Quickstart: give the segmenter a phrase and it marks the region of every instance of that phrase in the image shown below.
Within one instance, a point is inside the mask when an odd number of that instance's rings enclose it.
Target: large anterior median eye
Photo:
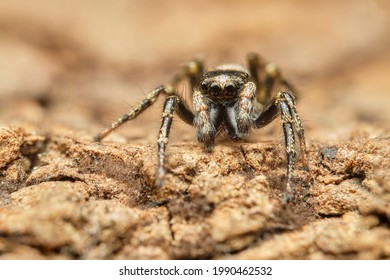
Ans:
[[[225,88],[226,92],[231,93],[235,91],[236,87],[234,83],[227,83],[224,88]]]
[[[220,93],[221,92],[221,88],[219,84],[217,83],[213,83],[210,85],[210,89],[211,93],[216,94]]]

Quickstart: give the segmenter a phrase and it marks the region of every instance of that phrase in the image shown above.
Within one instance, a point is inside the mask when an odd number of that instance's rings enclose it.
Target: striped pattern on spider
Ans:
[[[304,130],[296,109],[295,88],[282,74],[280,70],[272,63],[263,63],[257,54],[252,53],[247,56],[248,68],[235,64],[224,64],[205,72],[203,60],[198,58],[188,63],[175,75],[169,83],[157,87],[147,94],[146,98],[136,105],[126,114],[121,117],[109,127],[105,129],[95,137],[95,141],[100,141],[115,129],[124,123],[135,118],[154,103],[160,95],[165,95],[165,100],[162,117],[162,122],[158,139],[158,157],[156,178],[155,185],[162,187],[165,173],[165,153],[174,113],[186,123],[195,128],[197,140],[202,143],[207,152],[212,152],[215,144],[215,139],[219,134],[224,133],[232,140],[245,139],[252,128],[261,128],[272,122],[279,114],[284,135],[287,159],[287,197],[291,196],[292,192],[291,187],[296,158],[297,135],[300,146],[303,164],[307,167]],[[188,79],[191,86],[192,110],[175,88],[183,79]],[[284,91],[280,91],[274,94],[274,89],[277,85],[283,87]]]

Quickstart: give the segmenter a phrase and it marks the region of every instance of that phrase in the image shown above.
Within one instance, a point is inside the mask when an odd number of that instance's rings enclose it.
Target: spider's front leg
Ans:
[[[256,97],[256,85],[252,82],[247,82],[243,87],[238,94],[238,100],[233,100],[231,104],[226,106],[226,123],[228,130],[228,135],[230,139],[235,140],[241,140],[247,138],[252,125],[253,119],[254,105],[254,101]]]
[[[168,143],[170,130],[172,124],[174,109],[176,105],[178,100],[177,96],[168,96],[164,104],[164,107],[162,117],[162,122],[157,143],[158,145],[158,159],[157,166],[156,179],[155,183],[157,187],[162,187],[164,178],[166,171],[164,166],[165,164],[165,153],[166,147]]]
[[[215,144],[216,132],[217,134],[216,128],[221,120],[220,117],[220,112],[221,108],[210,100],[199,91],[195,89],[193,97],[194,117],[194,126],[197,132],[197,138],[199,142],[204,143],[204,147],[207,152],[212,152],[214,148]]]
[[[162,188],[164,179],[166,173],[165,164],[165,158],[166,148],[168,144],[170,131],[173,119],[174,112],[183,120],[188,123],[192,123],[195,118],[193,114],[184,104],[183,100],[176,94],[167,97],[165,101],[163,110],[162,119],[162,123],[159,131],[159,135],[157,143],[158,147],[158,158],[157,165],[156,178],[155,185]]]
[[[251,127],[252,120],[254,108],[254,101],[256,97],[256,85],[252,82],[247,82],[244,86],[242,90],[239,95],[238,108],[234,111],[237,115],[237,135],[240,139],[244,139],[248,136],[249,130]],[[230,121],[235,119],[230,116]]]
[[[163,93],[168,94],[172,91],[169,87],[165,86],[159,86],[147,94],[146,98],[136,105],[127,113],[120,117],[117,121],[113,122],[110,126],[106,128],[93,138],[96,142],[100,141],[120,126],[128,121],[133,119],[143,112],[145,110],[155,103],[159,95]]]
[[[188,78],[192,87],[199,82],[199,80],[203,72],[203,61],[201,57],[197,57],[182,67],[182,69],[177,73],[173,77],[169,83],[157,87],[147,94],[146,98],[133,107],[131,108],[129,112],[121,116],[117,121],[113,122],[110,126],[106,128],[93,138],[97,142],[99,142],[113,131],[125,123],[135,118],[148,108],[155,103],[159,95],[163,94],[169,96],[175,95],[178,96],[175,88],[184,78]],[[177,104],[179,117],[189,125],[193,125],[193,116],[192,112],[188,109],[184,102],[180,102]]]
[[[304,130],[296,109],[295,97],[290,92],[279,92],[273,99],[271,104],[267,107],[265,109],[255,121],[254,125],[256,128],[260,128],[268,124],[279,114],[281,118],[285,141],[286,152],[288,164],[287,167],[287,191],[286,200],[292,197],[291,183],[296,159],[296,143],[295,134],[297,134],[299,139],[303,164],[308,169],[306,158],[306,146],[304,134]]]
[[[198,57],[185,65],[184,65],[180,71],[175,74],[169,83],[159,86],[147,94],[146,98],[130,109],[130,111],[122,116],[116,121],[93,138],[96,141],[100,141],[117,128],[128,121],[135,118],[156,102],[157,98],[162,94],[167,96],[164,106],[164,110],[162,119],[162,123],[159,134],[158,145],[158,157],[156,181],[156,186],[162,186],[165,172],[164,161],[165,163],[165,150],[168,142],[168,138],[173,116],[173,112],[176,112],[177,114],[183,121],[192,126],[194,122],[194,115],[191,110],[187,107],[185,100],[176,92],[176,86],[187,77],[193,89],[198,84],[203,72],[204,67],[202,57]]]

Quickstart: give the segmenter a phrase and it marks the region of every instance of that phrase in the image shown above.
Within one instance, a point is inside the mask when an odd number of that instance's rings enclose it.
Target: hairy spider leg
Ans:
[[[257,101],[261,104],[265,104],[266,99],[266,94],[264,86],[264,82],[262,81],[263,77],[260,78],[260,71],[261,72],[263,72],[264,68],[264,64],[258,54],[254,53],[249,53],[247,56],[247,61],[250,74],[256,86],[257,90]],[[264,74],[262,73],[261,73],[262,76]]]
[[[300,119],[296,109],[296,104],[297,92],[293,84],[283,76],[281,72],[273,63],[270,63],[265,66],[265,71],[266,75],[264,83],[265,84],[266,94],[267,98],[269,98],[271,94],[267,92],[272,90],[278,82],[285,87],[291,94],[285,96],[287,102],[291,111],[291,117],[292,115],[295,131],[299,139],[300,144],[301,154],[302,160],[305,167],[308,171],[308,166],[306,156],[306,142],[304,136],[304,130]],[[271,100],[267,99],[265,104]]]
[[[191,90],[190,93],[190,98],[194,99],[195,92],[197,89],[204,72],[204,61],[202,56],[198,56],[193,60],[191,61],[183,67],[181,71],[176,74],[172,79],[171,84],[176,86],[180,82],[184,79],[188,78],[190,85]],[[194,126],[195,118],[194,113],[186,106],[186,102],[181,97],[179,101],[175,104],[176,109],[176,113],[180,118],[182,120],[190,126]]]
[[[273,63],[264,63],[257,53],[250,53],[247,57],[248,62],[248,66],[251,76],[256,84],[257,90],[257,101],[263,105],[268,104],[271,99],[272,93],[276,84],[279,83],[284,86],[293,93],[297,96],[297,90],[293,84],[287,79],[283,75],[278,67]]]
[[[215,144],[215,140],[217,132],[216,129],[218,120],[219,120],[218,116],[220,115],[220,108],[214,103],[202,94],[200,90],[195,90],[193,96],[193,105],[195,113],[194,123],[197,133],[197,140],[202,143],[204,143],[204,147],[207,152],[212,152],[214,148]]]
[[[164,104],[162,122],[159,133],[158,144],[158,158],[156,178],[155,186],[162,187],[164,178],[166,172],[165,167],[165,152],[169,139],[169,134],[173,119],[173,113],[176,112],[177,114],[183,121],[192,126],[194,125],[194,115],[191,110],[189,110],[184,101],[175,93],[174,95],[167,98]],[[178,72],[172,79],[171,84],[176,85],[185,78],[189,79],[191,90],[191,95],[194,96],[194,90],[198,85],[203,74],[204,68],[203,58],[197,57],[182,68],[182,71]]]
[[[242,90],[239,95],[239,100],[237,110],[228,110],[227,112],[229,116],[228,120],[231,122],[236,120],[237,124],[236,134],[239,139],[245,139],[248,135],[251,127],[254,108],[254,101],[256,98],[256,88],[255,83],[251,82],[247,82],[244,86]],[[231,114],[236,114],[236,118],[234,115]]]
[[[159,86],[147,94],[146,98],[144,99],[139,103],[133,107],[132,107],[130,111],[122,116],[116,121],[112,123],[112,124],[97,135],[95,136],[94,140],[98,142],[100,141],[117,128],[128,121],[133,119],[146,109],[150,107],[153,103],[154,104],[160,94],[163,93],[169,94],[170,90],[170,89],[165,86]]]
[[[195,117],[192,111],[185,105],[185,101],[176,93],[173,86],[171,86],[173,92],[172,96],[168,96],[164,104],[162,119],[162,123],[160,128],[158,140],[158,157],[156,178],[155,185],[162,188],[164,177],[166,172],[165,165],[165,153],[169,138],[170,129],[173,121],[173,116],[174,112],[185,122],[193,127]],[[197,57],[182,68],[183,69],[172,78],[171,84],[176,86],[181,81],[185,78],[188,78],[191,86],[191,95],[194,95],[194,90],[198,85],[204,70],[203,61],[201,57]]]
[[[173,77],[171,81],[171,85],[175,86],[185,78],[188,78],[190,83],[191,89],[194,89],[199,83],[204,71],[204,60],[202,56],[197,56],[191,61],[182,67],[181,71],[177,72]]]
[[[285,141],[286,152],[288,164],[287,169],[287,195],[292,194],[291,184],[293,173],[295,167],[296,153],[295,144],[296,146],[294,132],[292,115],[290,107],[285,98],[286,93],[279,93],[275,100],[276,105],[279,110],[281,118]]]
[[[175,107],[179,101],[178,96],[171,96],[166,99],[164,105],[162,117],[162,123],[159,131],[159,135],[157,143],[158,145],[158,158],[156,178],[155,185],[162,188],[164,178],[166,171],[164,166],[165,164],[165,152],[169,139],[169,134],[173,119],[173,114],[175,110]]]
[[[259,128],[264,127],[275,119],[277,115],[280,115],[284,134],[286,151],[288,165],[287,168],[287,198],[292,195],[291,183],[296,161],[296,146],[295,133],[298,135],[300,143],[302,160],[305,166],[307,167],[306,157],[305,159],[306,149],[305,140],[303,127],[297,113],[294,97],[290,92],[279,92],[273,99],[271,103],[267,106],[254,122],[254,127]]]
[[[156,179],[155,185],[162,186],[165,173],[165,152],[168,141],[169,134],[173,118],[173,113],[176,112],[177,114],[183,121],[192,126],[194,125],[194,114],[187,106],[181,96],[178,95],[175,88],[183,79],[188,78],[192,89],[191,94],[193,95],[194,88],[198,85],[204,70],[203,61],[201,57],[194,58],[194,60],[183,66],[181,70],[173,76],[170,83],[157,87],[147,94],[146,98],[136,105],[127,113],[122,116],[109,127],[105,129],[95,137],[95,141],[100,141],[114,130],[126,122],[135,118],[145,110],[155,103],[158,97],[162,94],[167,95],[166,102],[165,100],[161,127],[159,132],[158,145],[158,157]]]
[[[169,96],[174,95],[178,96],[174,90],[178,83],[182,81],[184,78],[188,77],[192,88],[200,79],[203,72],[203,61],[201,57],[197,57],[192,61],[183,66],[181,70],[172,78],[171,82],[166,85],[162,85],[157,87],[147,94],[146,98],[130,109],[130,111],[122,116],[116,121],[111,124],[111,125],[95,136],[94,140],[98,142],[104,138],[117,128],[128,121],[133,119],[149,107],[154,104],[160,94],[162,93]],[[192,126],[194,117],[192,112],[188,109],[184,101],[177,103],[178,110],[178,114],[183,121]]]
[[[297,98],[297,90],[293,84],[288,79],[284,77],[279,68],[273,63],[264,63],[257,53],[250,53],[247,58],[250,72],[257,87],[257,101],[265,107],[260,115],[255,122],[255,127],[258,128],[262,127],[270,123],[279,113],[278,106],[274,105],[276,100],[281,99],[277,96],[276,98],[271,98],[273,90],[277,84],[281,84],[288,91],[292,93],[285,95],[285,102],[287,102],[290,109],[291,117],[293,120],[294,129],[299,139],[302,161],[307,171],[309,169],[306,157],[306,143],[304,135],[304,130],[301,121],[297,112],[295,99]]]
[[[306,156],[306,142],[304,134],[304,129],[301,121],[296,109],[296,104],[295,97],[291,94],[286,94],[284,97],[289,107],[293,121],[294,127],[295,127],[295,131],[299,139],[301,154],[302,162],[305,167],[309,172],[309,168]]]

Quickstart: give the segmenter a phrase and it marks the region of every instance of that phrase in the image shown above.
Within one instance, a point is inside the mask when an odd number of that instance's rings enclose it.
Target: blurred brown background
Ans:
[[[389,143],[390,119],[390,5],[388,0],[301,1],[209,1],[39,0],[33,1],[1,0],[0,8],[0,259],[64,258],[69,259],[184,259],[189,258],[292,259],[389,259],[390,148]],[[154,187],[156,160],[155,143],[160,122],[162,99],[154,107],[106,138],[103,145],[92,143],[93,136],[144,97],[148,91],[165,82],[185,63],[199,53],[205,55],[207,68],[229,62],[244,64],[247,52],[257,52],[267,60],[275,62],[301,91],[298,107],[306,132],[310,173],[306,172],[299,163],[294,174],[294,199],[284,204],[286,169],[281,129],[278,121],[252,134],[249,143],[220,143],[213,154],[206,154],[196,142],[194,129],[179,121],[175,122],[167,155],[165,188]],[[184,82],[179,90],[184,92],[189,87]]]
[[[0,122],[3,126],[22,122],[37,123],[49,130],[54,126],[70,129],[81,136],[91,137],[126,111],[152,88],[168,80],[180,66],[199,53],[206,57],[206,66],[211,67],[227,62],[244,63],[247,52],[258,52],[267,60],[277,63],[299,88],[301,93],[299,108],[309,138],[329,142],[363,136],[374,137],[389,128],[390,106],[390,26],[388,1],[363,0],[333,1],[250,1],[160,1],[45,0],[29,1],[0,1]],[[116,141],[154,142],[160,121],[161,101],[159,106],[111,136]],[[193,129],[176,122],[172,141],[195,141]],[[277,130],[271,127],[264,130]]]

